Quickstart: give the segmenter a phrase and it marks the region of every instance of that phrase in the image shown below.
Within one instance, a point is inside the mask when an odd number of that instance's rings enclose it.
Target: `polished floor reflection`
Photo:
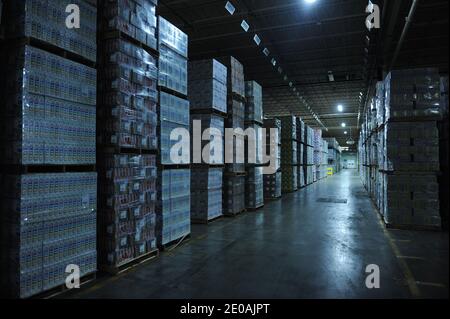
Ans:
[[[221,219],[207,226],[194,226],[191,240],[172,251],[161,254],[159,258],[116,277],[103,277],[93,284],[63,296],[78,298],[411,298],[448,297],[449,247],[448,233],[387,230],[382,226],[356,171],[347,170],[290,195],[285,195],[282,200],[269,203],[259,211],[246,213],[234,219]],[[380,289],[370,289],[366,287],[366,266],[376,264],[380,270]]]

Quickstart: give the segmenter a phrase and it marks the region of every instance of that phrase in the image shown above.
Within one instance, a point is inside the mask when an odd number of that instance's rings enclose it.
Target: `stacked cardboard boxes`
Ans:
[[[305,158],[304,160],[305,154],[305,125],[301,118],[297,118],[297,123],[296,127],[297,133],[297,170],[298,188],[302,188],[306,186],[305,173]]]
[[[319,128],[315,128],[314,131],[314,141],[313,139],[314,147],[314,167],[313,178],[314,182],[315,182],[322,178],[321,173],[321,167],[323,160],[323,149],[322,130]]]
[[[98,125],[97,140],[98,145],[99,197],[100,208],[98,221],[99,255],[99,265],[105,271],[116,273],[133,261],[156,252],[156,179],[158,175],[156,165],[156,153],[159,143],[157,136],[158,70],[158,59],[156,49],[156,5],[154,1],[126,1],[122,0],[110,1],[99,1],[99,34],[101,39],[98,54],[98,60],[100,69],[98,83],[99,89],[98,98],[99,102],[97,120]]]
[[[223,188],[223,211],[224,215],[235,215],[245,211],[245,157],[243,152],[239,153],[235,150],[243,150],[245,141],[243,132],[245,119],[245,92],[244,69],[242,64],[233,57],[224,57],[217,60],[227,67],[227,107],[228,115],[225,124],[225,128],[232,128],[236,131],[232,141],[226,141],[225,150],[230,152],[230,154],[233,159],[232,163],[226,163],[225,168]]]
[[[298,161],[297,152],[298,143],[297,140],[297,122],[295,116],[280,117],[282,128],[281,130],[282,134],[281,161],[282,173],[282,193],[290,193],[295,191],[298,189],[297,166],[297,159]]]
[[[256,210],[264,205],[263,174],[263,169],[261,166],[263,162],[263,140],[266,136],[263,137],[262,127],[263,121],[262,87],[255,81],[247,81],[245,84],[245,93],[246,97],[245,108],[245,125],[246,131],[249,127],[254,133],[255,144],[246,143],[246,158],[247,162],[246,167],[246,208],[250,210]]]
[[[216,60],[209,60],[189,62],[189,98],[191,110],[191,134],[194,138],[198,138],[194,131],[197,125],[202,135],[209,129],[209,140],[205,140],[199,145],[202,149],[195,149],[191,147],[194,166],[192,167],[191,184],[191,218],[193,222],[205,223],[223,215],[222,199],[224,156],[224,118],[227,113],[227,68]],[[204,157],[198,162],[194,161],[196,154]]]
[[[1,256],[0,279],[2,297],[24,298],[48,291],[65,284],[67,264],[78,264],[82,277],[96,272],[97,266],[97,232],[96,227],[97,213],[97,186],[95,136],[96,99],[97,83],[95,66],[96,54],[96,18],[97,8],[84,1],[72,1],[86,13],[80,29],[64,29],[66,5],[70,2],[51,0],[43,2],[23,1],[6,1],[3,14],[7,38],[7,49],[1,51],[2,75],[0,85],[0,93],[3,98],[3,110],[0,122],[1,132],[0,137],[2,170],[0,175],[2,212],[0,219]]]
[[[308,185],[312,184],[314,181],[315,170],[314,161],[314,131],[310,126],[305,125],[305,133],[304,131],[305,136],[304,141],[305,139],[304,148],[304,162],[305,184]]]
[[[281,186],[282,181],[281,162],[281,120],[274,118],[276,119],[264,119],[264,127],[266,130],[266,151],[270,150],[271,154],[273,154],[276,159],[275,167],[277,172],[274,174],[265,174],[263,178],[264,178],[264,199],[276,199],[280,198],[282,193]],[[273,130],[275,134],[271,136],[271,130]]]
[[[439,138],[439,149],[441,170],[442,174],[438,177],[439,181],[439,191],[441,216],[443,228],[448,231],[449,225],[449,213],[450,209],[449,200],[449,163],[449,112],[448,108],[449,98],[449,80],[448,76],[441,76],[440,83],[441,83],[440,87],[441,95],[440,106],[442,115],[442,119],[438,122]]]
[[[158,160],[158,189],[156,217],[156,226],[157,244],[161,248],[183,239],[191,233],[191,199],[190,140],[183,139],[177,131],[190,132],[190,105],[187,99],[188,77],[188,38],[186,34],[162,17],[158,17],[158,33],[159,69],[158,83],[160,94],[160,104],[158,109],[159,131],[161,138],[160,152]],[[174,140],[170,137],[175,132],[181,140]]]
[[[335,138],[324,138],[324,139],[328,144],[328,158],[327,162],[328,168],[327,174],[329,175],[333,175],[339,172],[341,168],[340,157],[341,157],[341,153],[339,144]]]
[[[387,225],[395,227],[441,228],[441,219],[439,205],[439,187],[436,173],[440,170],[439,151],[439,133],[437,123],[441,113],[440,106],[440,79],[437,70],[433,69],[395,70],[388,75],[383,83],[378,83],[375,100],[365,116],[365,121],[361,134],[360,152],[363,165],[363,181],[378,207]]]

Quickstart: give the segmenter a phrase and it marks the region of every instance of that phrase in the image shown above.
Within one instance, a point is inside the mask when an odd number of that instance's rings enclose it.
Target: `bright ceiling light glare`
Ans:
[[[346,135],[349,133],[346,131],[343,133]]]
[[[277,62],[273,57],[271,61],[271,62],[274,67],[276,67],[277,63]]]
[[[342,127],[346,127],[346,123],[342,123],[341,125]]]
[[[243,20],[241,24],[242,29],[246,32],[248,32],[248,31],[250,27],[248,23],[244,20]]]
[[[259,46],[261,42],[261,39],[260,38],[256,33],[253,39],[255,43]]]
[[[337,108],[339,112],[343,112],[343,105],[339,104],[337,107]]]
[[[303,0],[308,4],[312,4],[316,2],[316,0]]]
[[[226,10],[228,11],[230,15],[233,15],[236,10],[234,6],[228,1],[227,2],[225,6]]]
[[[271,55],[270,54],[270,52],[266,47],[263,51],[263,53],[267,56]]]

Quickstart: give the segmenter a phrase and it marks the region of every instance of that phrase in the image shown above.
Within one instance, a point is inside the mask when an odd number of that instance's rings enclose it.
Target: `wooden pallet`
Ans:
[[[246,98],[234,92],[228,92],[227,97],[238,101],[244,103],[246,103]]]
[[[281,199],[283,197],[281,196],[273,198],[272,197],[270,198],[264,198],[264,201],[270,201],[268,202],[273,201],[277,201]]]
[[[201,164],[195,163],[196,164],[191,164],[190,167],[192,169],[210,169],[225,168],[225,164],[209,164],[205,163]]]
[[[210,108],[198,108],[192,109],[190,110],[190,114],[195,115],[212,115],[223,118],[224,119],[228,118],[228,116],[227,112],[223,112],[219,110],[208,107]]]
[[[204,219],[201,219],[191,218],[191,223],[194,224],[200,224],[207,225],[213,222],[223,218],[224,216],[225,215],[222,215],[218,216],[208,220]]]
[[[172,89],[162,86],[158,85],[157,87],[158,91],[166,93],[172,95],[181,99],[187,100],[188,98],[188,96]]]
[[[29,297],[29,299],[51,299],[68,292],[74,290],[75,288],[71,289],[67,288],[66,284],[65,283],[46,291],[33,296]],[[81,277],[80,280],[80,288],[96,280],[97,278],[97,274],[98,273],[94,272],[93,273],[87,274]]]
[[[15,46],[19,47],[22,46],[27,45],[43,50],[47,52],[58,56],[86,66],[95,69],[97,68],[97,62],[91,60],[76,53],[47,42],[31,37],[18,37],[20,38],[6,39],[5,42],[8,46]]]
[[[227,217],[235,217],[246,212],[246,209],[245,208],[243,209],[242,210],[238,212],[228,213],[224,213],[224,216]]]
[[[95,164],[81,165],[50,165],[44,164],[46,165],[1,165],[0,171],[10,174],[20,174],[43,173],[77,173],[96,172],[97,170]]]
[[[254,212],[264,207],[264,204],[261,205],[257,207],[249,207],[251,208],[247,207],[246,210],[246,211],[250,212]]]
[[[383,221],[387,229],[409,230],[412,231],[431,231],[438,232],[442,231],[442,228],[437,226],[417,225],[407,225],[397,224],[387,223],[385,219],[383,217]]]
[[[247,174],[247,172],[224,172],[224,176],[232,176],[230,177],[237,176],[242,176],[240,177],[244,176],[244,178]]]
[[[128,155],[126,154],[135,155],[158,155],[160,150],[156,149],[152,149],[132,148],[123,147],[111,145],[109,146],[100,146],[98,147],[98,151],[97,153],[101,156],[102,153],[107,154],[119,154]]]
[[[181,238],[174,240],[173,241],[166,244],[164,244],[158,245],[159,250],[162,252],[166,252],[176,248],[177,247],[181,245],[183,245],[191,239],[191,234],[187,234],[189,235],[184,236]]]
[[[117,275],[122,273],[127,272],[136,267],[140,265],[158,257],[159,255],[159,249],[155,249],[151,251],[134,259],[115,266],[105,265],[104,265],[99,268],[103,271],[113,275]]]

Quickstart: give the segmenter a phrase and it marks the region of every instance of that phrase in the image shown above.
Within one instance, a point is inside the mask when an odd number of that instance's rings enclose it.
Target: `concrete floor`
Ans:
[[[424,298],[437,297],[448,298],[449,268],[449,233],[385,230],[355,170],[347,170],[266,205],[258,212],[248,212],[234,219],[224,218],[206,226],[193,226],[192,239],[174,250],[163,253],[160,257],[119,276],[102,278],[90,285],[64,296],[70,298],[398,298]],[[380,270],[380,289],[369,289],[365,287],[366,267],[370,264],[377,264]],[[347,203],[318,202],[318,198],[346,199]]]

